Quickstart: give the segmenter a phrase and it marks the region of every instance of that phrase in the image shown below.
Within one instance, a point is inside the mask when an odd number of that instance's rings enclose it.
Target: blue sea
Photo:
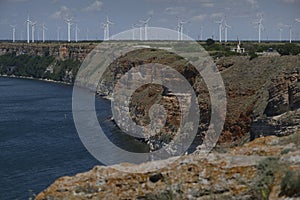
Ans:
[[[72,116],[72,86],[34,80],[0,77],[0,200],[23,199],[28,199],[38,193],[45,189],[58,178],[62,176],[71,176],[91,169],[96,165],[101,165],[101,163],[91,156],[81,142],[76,131]],[[96,98],[96,106],[98,119],[104,131],[110,139],[112,141],[119,146],[135,152],[145,152],[147,150],[145,145],[123,134],[109,119],[111,115],[110,102],[106,99]]]

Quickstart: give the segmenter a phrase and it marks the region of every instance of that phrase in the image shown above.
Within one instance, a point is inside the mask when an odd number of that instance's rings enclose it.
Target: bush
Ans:
[[[253,60],[255,58],[259,57],[258,56],[255,52],[249,52],[249,54],[250,58],[248,59]]]
[[[77,60],[75,61],[70,59],[63,61],[57,62],[55,66],[52,74],[46,71],[47,67],[54,62],[54,57],[50,56],[34,56],[25,54],[17,56],[13,53],[12,54],[8,54],[0,56],[0,74],[8,74],[7,67],[11,66],[15,66],[14,70],[12,74],[18,76],[22,76],[38,78],[45,78],[52,79],[58,81],[64,81],[65,76],[67,71],[72,71],[73,76],[71,80],[67,80],[73,82],[76,75],[79,69],[81,63]],[[44,52],[47,54],[47,51]]]
[[[279,45],[274,48],[282,55],[296,55],[300,54],[300,46],[297,45],[292,43],[290,43],[283,45]]]
[[[300,197],[300,173],[299,173],[292,171],[287,171],[284,178],[282,179],[281,186],[281,191],[280,196],[296,197]]]
[[[216,43],[215,42],[213,39],[210,38],[206,40],[206,45],[209,46]]]
[[[14,75],[21,76],[25,76],[38,78],[42,78],[47,67],[53,62],[54,58],[49,56],[48,57],[44,57],[27,55],[21,55],[17,56],[15,55],[17,54],[13,53],[12,54],[8,54],[0,56],[0,66],[2,66],[2,70],[1,71],[5,73],[6,68],[10,66],[15,66],[13,73]]]
[[[259,179],[257,183],[253,188],[256,200],[257,199],[268,199],[269,197],[271,187],[270,189],[270,187],[274,180],[275,173],[277,172],[280,167],[278,161],[278,159],[274,158],[266,158],[266,159],[261,161],[257,167],[259,175]]]

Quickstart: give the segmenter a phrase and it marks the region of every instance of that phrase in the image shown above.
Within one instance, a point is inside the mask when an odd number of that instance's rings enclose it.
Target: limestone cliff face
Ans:
[[[129,85],[137,84],[136,80],[133,76],[142,76],[143,80],[151,80],[155,77],[162,77],[162,80],[168,79],[179,85],[182,84],[182,80],[179,80],[171,74],[168,75],[158,72],[149,66],[140,71],[135,74],[131,74],[126,82],[120,82],[119,79],[131,69],[144,64],[157,63],[172,67],[182,74],[193,88],[198,97],[199,107],[201,113],[198,133],[196,142],[200,145],[202,141],[201,134],[207,130],[210,114],[210,101],[208,91],[203,80],[199,75],[196,69],[190,64],[189,64],[183,59],[169,52],[155,49],[145,49],[143,50],[134,51],[126,55],[125,55],[111,64],[104,74],[98,86],[97,93],[102,96],[111,96],[117,81],[119,83],[117,87],[125,88]],[[123,110],[129,109],[131,116],[132,120],[139,125],[144,127],[150,124],[149,111],[152,105],[157,104],[163,105],[167,112],[166,122],[164,127],[154,136],[146,135],[146,140],[149,144],[150,150],[155,150],[160,148],[171,141],[180,127],[181,119],[181,110],[189,109],[192,100],[191,95],[187,93],[175,94],[167,88],[158,84],[149,84],[140,88],[133,93],[130,105],[130,108],[127,108],[122,105],[118,105],[117,113]],[[117,123],[126,125],[130,123],[123,118],[115,119]],[[179,107],[177,96],[180,95],[183,100],[182,107]],[[126,96],[127,94],[122,95]]]
[[[298,109],[300,103],[299,84],[299,70],[300,56],[260,57],[250,60],[245,56],[238,56],[236,57],[228,57],[215,60],[216,64],[221,72],[225,86],[228,104],[225,125],[219,142],[223,144],[227,142],[229,146],[234,142],[239,143],[240,140],[252,130],[251,125],[253,121],[265,120],[264,115],[271,117],[279,115],[286,111]],[[106,72],[105,76],[100,81],[98,85],[98,94],[107,97],[111,96],[115,81],[119,79],[122,75],[135,66],[153,62],[172,66],[187,78],[198,96],[199,107],[201,115],[197,140],[201,144],[201,137],[203,137],[208,125],[210,118],[210,100],[208,91],[204,82],[191,65],[187,65],[178,56],[169,54],[162,51],[153,51],[149,50],[140,52],[140,56],[135,52],[117,59]],[[85,57],[95,46],[95,44],[83,43],[74,44],[36,43],[32,44],[10,43],[1,43],[0,48],[0,55],[14,52],[18,55],[24,54],[44,56],[50,55],[56,57],[55,61],[45,68],[45,74],[52,74],[62,70],[62,75],[58,75],[58,81],[71,83],[76,73],[71,66],[67,66],[63,69],[57,65],[57,62],[66,59],[77,60],[81,63]],[[176,99],[173,95],[167,94],[165,89],[161,87],[153,87],[152,89],[144,90],[141,94],[146,98],[140,99],[133,99],[133,110],[138,116],[132,115],[132,117],[143,125],[149,123],[148,110],[149,106],[147,107],[142,106],[144,100],[152,100],[151,104],[162,96],[168,107],[172,107]],[[172,115],[177,117],[169,117],[171,123],[164,129],[165,133],[170,133],[178,128],[178,115],[173,111]],[[157,141],[168,141],[173,137],[167,134],[155,140]],[[96,74],[92,74],[91,78],[98,78]],[[157,98],[152,98],[154,93]],[[158,146],[162,146],[161,142]]]
[[[296,109],[299,104],[299,93],[297,84],[300,59],[299,56],[265,57],[261,57],[251,60],[244,55],[239,57],[229,57],[216,60],[216,64],[220,71],[224,82],[227,95],[227,115],[223,131],[219,143],[231,145],[235,143],[239,144],[242,139],[246,141],[250,131],[252,122],[263,117],[265,113],[273,114],[285,112],[292,109]],[[210,118],[210,103],[209,94],[205,84],[192,67],[184,64],[179,58],[173,55],[173,57],[163,52],[154,52],[150,50],[141,53],[143,57],[138,57],[138,54],[129,54],[115,61],[106,72],[106,74],[99,84],[98,89],[99,94],[105,96],[111,96],[115,81],[133,67],[144,64],[154,62],[163,64],[167,64],[175,68],[187,78],[198,96],[198,102],[200,102],[201,119],[200,120],[198,137],[200,142],[206,131]],[[163,96],[163,88],[156,88],[157,96]],[[150,91],[144,95],[145,99],[150,99],[149,95],[155,91]],[[144,107],[137,107],[137,113],[143,113]],[[144,114],[148,113],[146,108]]]
[[[298,71],[293,71],[293,72],[286,74],[283,75],[272,80],[272,85],[269,90],[269,97],[268,104],[266,108],[264,113],[268,116],[274,116],[282,114],[285,112],[299,108],[299,100],[300,102],[299,95],[300,97],[299,89],[300,91],[299,84],[300,80],[299,73]]]
[[[72,43],[73,44],[63,43],[31,43],[27,44],[21,43],[1,43],[0,46],[0,55],[3,55],[9,53],[16,53],[16,55],[20,55],[24,54],[36,56],[53,56],[57,58],[64,59],[69,59],[78,60],[82,62],[89,52],[96,46],[95,44],[85,43],[76,44]]]
[[[158,161],[139,165],[121,164],[134,170],[135,169],[146,168],[150,165],[160,166],[163,162],[169,162],[169,165],[159,170],[140,173],[128,173],[122,172],[110,167],[98,166],[94,167],[91,171],[79,174],[73,177],[63,177],[57,180],[48,188],[36,197],[37,200],[88,199],[201,199],[285,199],[288,197],[295,199],[300,196],[300,133],[298,132],[289,136],[279,138],[275,136],[266,137],[257,139],[240,147],[231,148],[221,152],[213,152],[207,155],[199,155],[195,154],[181,157],[174,161],[174,158],[164,161]]]
[[[299,71],[292,71],[291,73],[287,73],[283,75],[272,80],[272,83],[268,91],[269,93],[268,103],[264,111],[265,116],[255,119],[251,126],[251,131],[250,129],[252,139],[262,136],[274,135],[278,136],[282,136],[291,134],[300,130],[300,111],[299,113],[300,105],[300,84]]]

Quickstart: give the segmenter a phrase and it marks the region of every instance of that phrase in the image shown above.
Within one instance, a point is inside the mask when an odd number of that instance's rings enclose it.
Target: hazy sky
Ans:
[[[109,16],[111,20],[114,24],[111,28],[111,34],[115,34],[130,29],[133,24],[137,24],[139,20],[148,18],[151,14],[153,17],[148,26],[163,27],[176,30],[177,22],[176,16],[191,22],[184,27],[184,32],[193,38],[197,39],[200,35],[201,25],[203,28],[203,40],[214,35],[214,39],[218,39],[218,26],[215,21],[226,15],[227,23],[232,27],[228,33],[228,39],[234,39],[238,38],[246,40],[258,39],[258,31],[254,22],[258,21],[258,14],[262,14],[264,19],[263,21],[264,29],[262,36],[263,41],[266,39],[279,40],[279,28],[283,27],[282,38],[286,40],[289,38],[289,31],[288,24],[293,24],[293,39],[300,40],[300,23],[295,23],[295,18],[300,19],[300,0],[219,0],[221,1],[213,0],[0,0],[0,39],[12,39],[12,30],[8,24],[17,25],[16,30],[16,39],[26,39],[26,29],[25,22],[28,11],[31,21],[37,21],[40,40],[42,37],[41,30],[41,24],[45,23],[48,29],[46,33],[46,39],[57,39],[57,26],[61,27],[60,38],[67,39],[67,26],[63,20],[65,16],[71,16],[78,25],[80,30],[79,39],[86,39],[87,31],[88,30],[89,39],[103,39],[103,30],[100,25],[105,21],[105,17]],[[74,30],[72,30],[72,41],[74,38]]]

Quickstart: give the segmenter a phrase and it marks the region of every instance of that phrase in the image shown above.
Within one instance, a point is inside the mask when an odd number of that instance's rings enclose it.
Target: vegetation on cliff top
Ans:
[[[231,51],[233,47],[236,47],[237,43],[238,42],[219,43],[215,43],[215,41],[211,39],[209,39],[204,43],[200,43],[211,56],[215,58],[225,57],[232,56],[250,56],[250,59],[253,59],[259,56],[255,53],[258,52],[265,52],[271,50],[276,51],[281,55],[296,55],[300,54],[300,46],[299,44],[291,43],[265,43],[243,42],[241,43],[241,47],[245,49],[245,53],[241,53],[241,54]]]
[[[18,56],[14,53],[10,53],[12,54],[7,54],[0,56],[0,74],[5,75],[10,75],[30,77],[37,78],[47,79],[51,79],[57,81],[73,82],[81,63],[79,61],[75,60],[68,59],[64,61],[60,61],[56,60],[53,56],[35,56],[24,54]]]

